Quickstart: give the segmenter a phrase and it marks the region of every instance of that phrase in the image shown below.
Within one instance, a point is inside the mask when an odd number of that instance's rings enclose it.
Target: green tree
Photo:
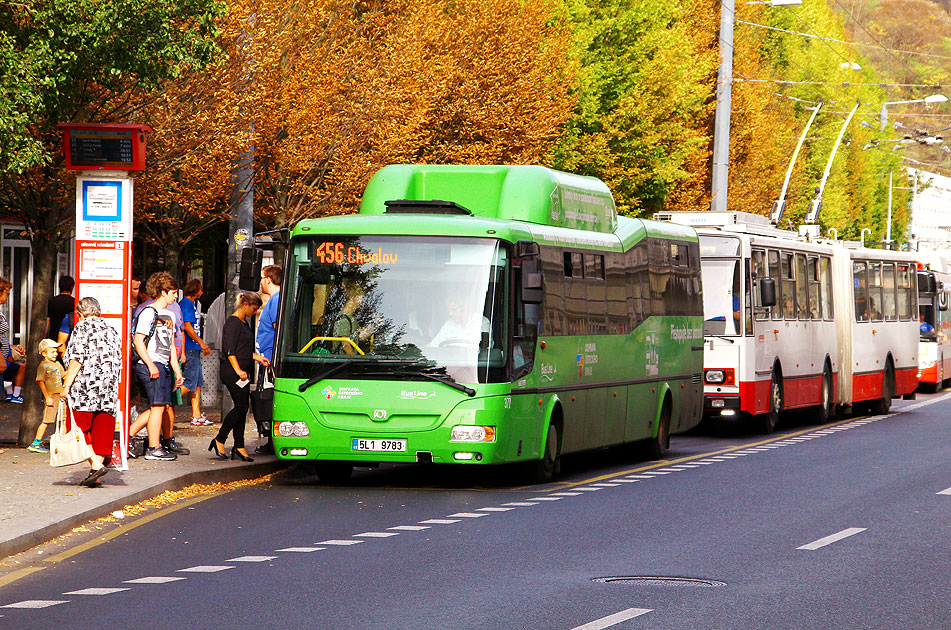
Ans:
[[[27,373],[35,370],[38,356],[34,350],[44,333],[46,303],[52,293],[57,251],[70,236],[74,215],[72,176],[63,172],[58,122],[137,122],[138,95],[155,90],[162,81],[178,76],[184,69],[206,67],[218,54],[215,19],[224,12],[224,3],[212,0],[27,0],[0,3],[0,202],[0,217],[23,223],[33,249],[35,278],[40,279],[33,288]],[[20,446],[29,443],[40,420],[40,399],[34,387],[27,387],[19,435]]]

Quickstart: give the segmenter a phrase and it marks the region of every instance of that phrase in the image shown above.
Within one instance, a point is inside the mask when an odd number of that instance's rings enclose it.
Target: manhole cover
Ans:
[[[725,582],[707,579],[684,577],[654,576],[611,576],[594,578],[592,581],[602,583],[633,585],[670,586],[701,587],[717,587],[726,586]]]

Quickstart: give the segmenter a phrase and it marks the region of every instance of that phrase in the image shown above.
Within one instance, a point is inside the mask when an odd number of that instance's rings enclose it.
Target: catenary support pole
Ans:
[[[717,85],[717,102],[715,115],[711,194],[712,193],[711,211],[727,211],[729,160],[732,81],[734,17],[735,0],[721,0],[721,15],[719,43],[720,57]]]

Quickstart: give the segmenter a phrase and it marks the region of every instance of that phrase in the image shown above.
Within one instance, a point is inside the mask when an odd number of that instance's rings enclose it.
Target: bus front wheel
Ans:
[[[761,434],[771,434],[775,429],[779,420],[779,415],[783,405],[783,395],[781,379],[774,373],[771,379],[770,388],[769,410],[766,414],[761,414],[758,418],[758,429]]]
[[[546,437],[543,456],[538,460],[530,462],[526,466],[526,481],[533,484],[547,483],[551,481],[558,465],[558,428],[553,424],[549,424]]]

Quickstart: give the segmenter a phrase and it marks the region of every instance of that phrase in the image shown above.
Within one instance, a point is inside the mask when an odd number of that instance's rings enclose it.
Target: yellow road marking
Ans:
[[[68,550],[45,559],[43,563],[54,564],[84,552],[112,539],[125,534],[138,527],[170,514],[178,510],[188,507],[215,496],[220,493],[211,493],[186,500],[176,505],[170,506],[130,523],[122,525],[109,532]],[[0,587],[5,586],[33,573],[48,568],[44,566],[35,566],[18,570],[0,578]]]
[[[842,421],[819,425],[810,428],[748,444],[737,446],[727,447],[704,454],[690,456],[672,460],[663,460],[624,471],[602,475],[578,482],[565,482],[548,489],[534,491],[538,492],[550,492],[575,487],[622,476],[697,460],[732,452],[756,447],[806,434],[859,420],[868,416],[857,416]]]

